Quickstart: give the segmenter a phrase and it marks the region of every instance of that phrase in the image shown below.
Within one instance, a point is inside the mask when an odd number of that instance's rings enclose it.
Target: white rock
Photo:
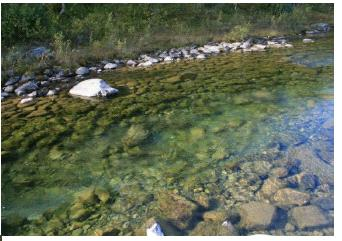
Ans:
[[[198,59],[206,59],[206,56],[204,54],[200,54],[195,58]]]
[[[161,228],[159,224],[155,222],[151,227],[146,229],[146,235],[149,236],[164,236],[164,233],[163,233]]]
[[[303,39],[303,43],[311,43],[316,42],[314,40],[310,39]]]
[[[25,98],[20,101],[20,104],[23,104],[33,101],[33,98],[31,97],[27,98]]]
[[[47,94],[45,95],[48,96],[54,96],[56,94],[56,90],[49,90]]]
[[[133,67],[137,65],[137,63],[133,60],[128,60],[126,64],[129,66]]]
[[[267,45],[258,44],[253,45],[250,49],[252,51],[261,51],[265,50],[266,46]]]
[[[292,44],[286,43],[288,44],[283,45],[288,48],[292,48],[294,46]]]
[[[199,53],[200,52],[196,49],[191,49],[190,52],[191,55],[198,55]]]
[[[86,67],[80,67],[76,70],[76,74],[79,75],[85,75],[89,73],[89,69]]]
[[[34,91],[28,94],[26,95],[29,97],[36,97],[37,95],[37,91]]]
[[[167,62],[172,62],[174,59],[170,56],[168,56],[164,58],[164,61]]]
[[[99,79],[89,79],[81,82],[74,86],[69,92],[72,95],[82,96],[87,97],[104,96],[108,96],[117,93],[118,91],[117,89],[113,88],[107,84],[105,80]]]
[[[118,65],[113,63],[107,63],[104,67],[104,69],[113,69],[117,68]]]
[[[145,61],[147,62],[143,62],[138,65],[138,67],[148,67],[153,65],[154,64],[150,61]]]

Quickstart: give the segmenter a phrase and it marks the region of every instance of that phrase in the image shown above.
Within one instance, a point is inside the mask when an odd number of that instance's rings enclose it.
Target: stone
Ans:
[[[95,199],[95,188],[93,187],[88,187],[90,188],[85,188],[85,189],[81,191],[76,193],[75,196],[79,202],[83,204],[87,204],[94,203]]]
[[[126,66],[135,67],[137,64],[137,62],[133,60],[128,60],[126,64],[128,65]]]
[[[313,205],[309,205],[309,206],[296,207],[291,210],[289,215],[294,224],[300,229],[304,230],[307,229],[320,227],[325,226],[329,224],[329,220],[325,217],[318,207],[317,207]]]
[[[56,95],[57,91],[55,90],[49,90],[47,94],[45,95],[48,96],[52,96]]]
[[[21,76],[20,82],[26,82],[34,79],[34,75],[29,74],[25,74]]]
[[[307,173],[303,172],[305,173],[301,173],[297,175],[296,176],[297,180],[299,189],[305,191],[310,190],[308,191],[313,191],[319,184],[319,178],[315,175],[311,173]]]
[[[112,95],[118,92],[118,90],[108,85],[105,80],[99,79],[89,79],[80,82],[71,89],[70,89],[69,93],[72,95],[88,97],[93,97],[100,96],[104,97]]]
[[[263,185],[261,189],[260,188],[260,193],[265,197],[270,197],[275,194],[278,190],[285,187],[286,185],[286,183],[285,182],[280,180],[279,178],[272,177],[265,180]]]
[[[310,39],[303,39],[303,43],[311,43],[316,42],[314,40]]]
[[[162,230],[160,225],[156,222],[151,225],[151,226],[146,229],[146,235],[149,236],[164,236],[164,234]]]
[[[107,203],[109,201],[110,197],[110,196],[109,192],[101,188],[96,188],[95,190],[95,194],[99,200],[103,203]]]
[[[107,63],[104,67],[104,69],[114,69],[118,67],[118,65],[114,63]]]
[[[85,75],[89,74],[90,71],[89,70],[87,67],[80,67],[76,70],[76,74],[79,75]]]
[[[21,77],[16,76],[18,77],[11,77],[7,82],[6,80],[5,86],[13,85],[14,84],[18,82],[20,78]]]
[[[289,148],[288,153],[289,158],[291,163],[298,162],[300,165],[300,169],[305,171],[305,172],[314,174],[318,177],[321,184],[325,183],[333,185],[334,183],[334,167],[331,165],[321,160],[310,146],[306,145],[302,145],[293,148]]]
[[[190,231],[189,235],[194,236],[234,236],[239,235],[237,231],[231,223],[226,221],[222,223],[223,222],[203,221],[197,224],[194,229]]]
[[[288,174],[288,169],[284,167],[275,167],[277,168],[273,168],[270,173],[270,177],[271,176],[279,178],[285,178]]]
[[[310,204],[312,204],[317,206],[324,210],[333,210],[334,208],[334,198],[330,197],[317,197],[310,201]]]
[[[157,196],[157,206],[161,214],[165,219],[170,221],[174,225],[181,229],[185,229],[189,225],[194,213],[198,206],[189,200],[184,197],[174,193],[170,192],[160,192]]]
[[[265,50],[266,46],[266,45],[259,44],[255,44],[249,49],[252,51],[261,51]]]
[[[204,54],[200,54],[196,56],[196,59],[206,59],[206,56]]]
[[[308,203],[310,199],[310,195],[306,193],[302,192],[289,188],[285,188],[278,190],[273,197],[274,201],[277,202],[278,205],[284,206],[295,205],[300,206],[304,205]]]
[[[37,91],[34,91],[28,94],[27,93],[27,97],[37,97]]]
[[[20,104],[23,104],[28,103],[33,101],[33,98],[32,97],[28,97],[28,98],[21,99]]]
[[[128,147],[133,147],[142,144],[149,136],[149,131],[147,130],[145,130],[144,126],[140,125],[132,125],[128,130],[126,134],[122,140],[123,144]]]
[[[222,210],[214,210],[212,211],[208,211],[203,214],[203,220],[206,221],[217,221],[222,223],[225,219],[226,219],[227,215],[226,211]]]
[[[240,47],[243,49],[247,49],[251,47],[253,42],[253,41],[251,38],[241,44]]]
[[[171,62],[175,60],[170,56],[166,56],[164,59],[165,62]]]
[[[265,161],[254,161],[252,162],[245,162],[241,164],[240,168],[243,170],[248,173],[254,173],[261,177],[267,177],[271,170],[272,166],[269,162]]]
[[[6,92],[11,93],[14,91],[14,86],[13,85],[9,85],[3,88],[5,89],[2,89]]]
[[[249,230],[264,230],[269,228],[272,224],[273,219],[276,217],[276,208],[270,204],[261,202],[249,202],[251,203],[242,204],[239,209],[239,211],[241,218],[240,222],[240,226]]]
[[[83,208],[75,209],[77,208],[73,208],[70,210],[69,217],[72,220],[76,220],[80,221],[84,220],[88,217],[90,216],[91,212],[90,210]]]
[[[33,91],[37,89],[38,89],[38,88],[37,84],[34,81],[30,81],[22,85],[16,89],[15,88],[15,93],[19,96],[26,94],[29,91]]]
[[[328,32],[330,29],[330,25],[327,23],[315,23],[317,24],[313,24],[312,23],[311,28],[320,32]]]
[[[138,63],[138,67],[148,67],[153,65],[153,62],[149,61],[144,61],[146,62],[143,62],[139,64]]]

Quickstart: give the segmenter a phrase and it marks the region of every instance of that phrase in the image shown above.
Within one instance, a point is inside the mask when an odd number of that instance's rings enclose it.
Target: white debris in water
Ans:
[[[146,229],[146,235],[149,236],[164,236],[163,232],[162,231],[161,227],[156,221],[151,227]]]

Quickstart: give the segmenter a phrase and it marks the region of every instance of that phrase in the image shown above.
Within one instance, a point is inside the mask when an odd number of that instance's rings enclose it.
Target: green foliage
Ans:
[[[265,34],[269,35],[273,33],[288,34],[300,31],[306,26],[314,22],[322,21],[333,22],[333,4],[296,4],[292,3],[280,4],[162,4],[79,4],[72,3],[65,4],[65,11],[61,15],[62,4],[7,4],[2,4],[2,42],[3,56],[10,52],[12,46],[26,46],[26,48],[39,45],[52,46],[55,52],[57,63],[64,65],[75,65],[85,61],[85,59],[93,60],[116,57],[133,57],[140,53],[160,49],[183,46],[192,43],[202,44],[207,41],[216,40],[239,40],[250,35]],[[6,58],[2,57],[3,64]]]

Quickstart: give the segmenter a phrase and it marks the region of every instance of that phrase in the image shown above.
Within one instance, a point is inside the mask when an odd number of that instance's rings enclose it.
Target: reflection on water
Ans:
[[[38,103],[24,107],[17,106],[18,99],[2,101],[2,220],[4,233],[24,235],[31,234],[64,235],[141,235],[149,218],[154,217],[161,223],[165,233],[173,235],[245,235],[259,232],[277,235],[314,235],[333,234],[333,115],[333,38],[323,38],[310,45],[294,42],[295,49],[273,50],[262,53],[230,54],[211,58],[203,62],[193,61],[158,66],[145,70],[122,70],[111,73],[105,73],[102,77],[125,91],[115,98],[94,102],[72,98],[65,93],[57,98],[42,98]],[[259,220],[253,220],[253,213],[257,210],[265,210],[257,214]],[[316,221],[300,218],[308,215],[314,216]],[[225,220],[229,223],[228,227],[220,225]]]

